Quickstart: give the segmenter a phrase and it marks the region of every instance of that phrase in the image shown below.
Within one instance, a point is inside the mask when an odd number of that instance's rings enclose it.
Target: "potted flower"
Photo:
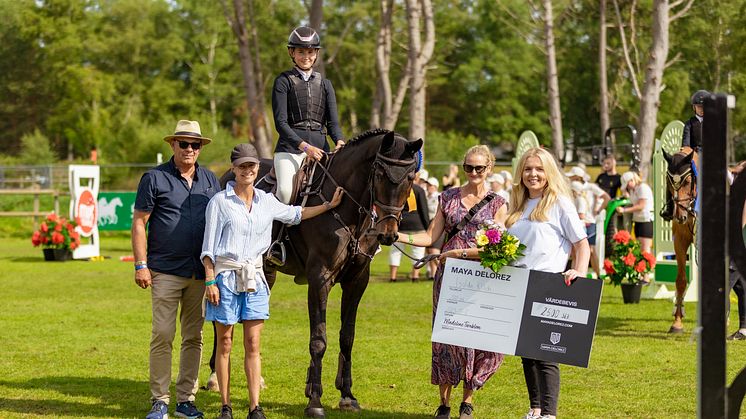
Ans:
[[[47,262],[56,260],[61,261],[72,259],[72,250],[76,249],[80,244],[80,235],[75,229],[76,225],[75,221],[70,221],[51,212],[41,224],[38,230],[33,233],[31,239],[32,243],[35,247],[42,246],[44,253],[44,258]]]
[[[638,240],[632,239],[629,233],[625,230],[619,230],[613,237],[613,248],[610,256],[604,260],[604,269],[606,273],[605,278],[608,278],[615,285],[621,285],[623,297],[625,303],[639,303],[640,296],[644,278],[655,267],[655,258],[651,253],[642,251]]]

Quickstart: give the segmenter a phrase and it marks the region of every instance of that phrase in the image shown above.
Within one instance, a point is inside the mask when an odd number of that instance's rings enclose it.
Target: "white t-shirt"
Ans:
[[[653,193],[650,187],[644,183],[640,183],[630,194],[630,200],[634,206],[642,199],[646,200],[645,207],[641,210],[633,212],[632,220],[635,222],[649,222],[654,220],[654,208]]]
[[[591,182],[585,182],[583,190],[587,199],[589,204],[589,208],[588,212],[591,216],[584,221],[588,222],[593,223],[596,215],[602,209],[599,208],[603,201],[602,198],[605,193],[598,184]]]
[[[517,267],[555,273],[564,272],[570,253],[573,244],[587,237],[585,227],[579,218],[577,211],[571,200],[566,197],[560,197],[555,205],[548,212],[548,222],[530,221],[528,217],[539,202],[540,198],[529,199],[526,208],[519,219],[507,231],[515,236],[528,247],[524,250],[524,256],[512,264]]]
[[[574,204],[579,215],[583,215],[582,221],[585,223],[593,223],[594,219],[590,204],[588,199],[585,193],[581,193],[581,194],[574,197]]]

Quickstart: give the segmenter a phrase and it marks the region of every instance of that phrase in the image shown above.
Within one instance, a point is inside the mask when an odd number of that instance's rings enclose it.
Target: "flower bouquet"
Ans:
[[[651,253],[642,251],[640,245],[639,241],[632,239],[629,232],[625,230],[620,230],[612,237],[615,243],[610,256],[604,260],[604,269],[606,273],[604,277],[609,279],[615,285],[619,285],[624,283],[635,284],[642,281],[646,274],[654,268],[656,263],[655,258]]]
[[[480,262],[481,266],[488,268],[497,273],[501,268],[522,257],[525,249],[527,245],[521,243],[516,237],[510,234],[502,227],[490,220],[480,226],[475,235],[476,243],[479,249]]]
[[[32,243],[35,247],[42,246],[45,251],[45,258],[49,260],[48,254],[57,253],[63,253],[67,255],[80,245],[80,234],[74,229],[78,224],[74,221],[70,221],[51,212],[41,224],[38,230],[33,233],[31,239]]]

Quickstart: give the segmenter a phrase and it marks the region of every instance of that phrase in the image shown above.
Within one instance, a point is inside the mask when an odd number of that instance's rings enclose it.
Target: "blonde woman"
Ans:
[[[473,207],[490,195],[490,200],[477,211],[471,219],[456,233],[447,238],[441,250],[440,261],[444,262],[447,257],[467,259],[478,259],[478,251],[475,239],[475,234],[481,224],[490,218],[503,226],[507,214],[506,203],[503,198],[494,194],[485,181],[494,164],[494,157],[487,146],[479,145],[470,148],[465,154],[462,166],[468,182],[462,186],[449,189],[441,193],[438,208],[427,232],[414,234],[401,234],[399,241],[418,246],[429,246],[445,232],[449,232],[462,221]],[[459,408],[459,419],[471,419],[474,409],[472,401],[474,391],[482,387],[489,378],[497,371],[503,360],[503,354],[456,346],[432,343],[432,362],[431,383],[439,386],[440,404],[435,414],[435,419],[450,419],[450,397],[453,387],[463,380],[463,398]],[[444,263],[440,263],[435,276],[433,287],[433,320],[436,312],[442,281]]]
[[[516,183],[511,194],[510,211],[506,223],[509,232],[527,246],[523,256],[512,265],[519,267],[548,272],[563,273],[567,286],[576,277],[586,276],[590,253],[585,228],[573,203],[569,187],[553,156],[543,148],[531,148],[521,158],[517,166],[516,177],[520,177],[520,181]],[[530,409],[524,417],[528,419],[555,419],[557,414],[557,405],[560,388],[559,364],[526,358],[522,358],[525,379],[529,397]],[[571,269],[564,271],[571,252],[575,255]]]

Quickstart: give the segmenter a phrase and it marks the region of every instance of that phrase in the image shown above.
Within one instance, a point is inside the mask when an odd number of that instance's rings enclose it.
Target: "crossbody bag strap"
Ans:
[[[493,193],[488,193],[480,202],[473,206],[465,217],[455,226],[448,232],[448,241],[452,238],[456,236],[463,228],[473,217],[480,210],[494,198],[497,195]]]

